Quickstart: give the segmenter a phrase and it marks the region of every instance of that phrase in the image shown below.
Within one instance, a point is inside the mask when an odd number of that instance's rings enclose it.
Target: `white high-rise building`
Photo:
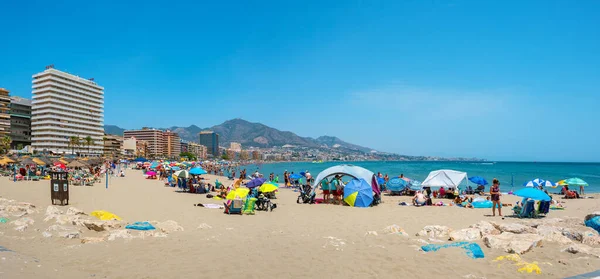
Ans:
[[[32,147],[37,151],[51,151],[57,153],[71,154],[73,152],[90,156],[100,156],[103,152],[103,142],[104,128],[103,124],[104,88],[98,85],[91,79],[86,79],[54,69],[53,66],[48,66],[45,71],[32,76],[32,96],[33,94],[31,123]],[[72,144],[72,137],[77,137],[80,141],[76,144]],[[88,136],[93,140],[92,145],[85,141]]]

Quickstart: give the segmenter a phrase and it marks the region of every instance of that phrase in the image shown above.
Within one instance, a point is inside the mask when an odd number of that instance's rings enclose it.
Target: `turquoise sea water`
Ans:
[[[397,176],[401,174],[415,180],[422,181],[426,178],[430,171],[442,169],[449,169],[467,172],[469,177],[474,176],[483,176],[490,184],[493,178],[498,178],[501,183],[501,191],[509,191],[512,187],[514,190],[522,188],[523,183],[536,178],[540,178],[556,182],[562,179],[578,177],[586,181],[590,186],[584,190],[590,193],[600,193],[600,163],[548,163],[514,162],[481,163],[477,162],[327,162],[321,163],[299,162],[277,163],[245,166],[249,174],[257,169],[266,176],[272,172],[279,175],[282,182],[282,175],[285,170],[292,171],[296,173],[309,170],[314,177],[321,171],[329,167],[345,163],[361,166],[375,173],[379,172],[393,176]],[[549,192],[559,191],[559,187]],[[511,188],[511,178],[514,182]]]

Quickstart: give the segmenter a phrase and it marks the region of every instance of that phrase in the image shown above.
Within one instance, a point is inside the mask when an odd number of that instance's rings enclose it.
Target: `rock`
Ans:
[[[46,210],[46,211],[45,215],[48,216],[55,215],[59,215],[63,213],[63,212],[58,209],[57,207],[53,206],[48,206]]]
[[[479,229],[475,228],[466,228],[468,229],[463,229],[456,231],[451,231],[449,234],[449,240],[452,241],[472,241],[481,239],[482,235],[481,231]]]
[[[416,234],[418,236],[425,236],[434,238],[438,237],[442,237],[443,238],[448,237],[451,230],[451,229],[445,226],[431,225],[429,226],[425,226],[421,231]]]
[[[75,239],[80,237],[80,232],[76,230],[67,230],[65,231],[59,231],[57,234],[59,237],[71,239]]]
[[[77,222],[77,225],[83,226],[90,230],[93,230],[98,232],[102,231],[106,231],[116,229],[120,229],[122,226],[121,222],[120,222],[116,220],[110,220],[104,221],[92,219],[82,219]]]
[[[512,253],[523,254],[531,250],[535,247],[538,247],[542,245],[542,236],[535,234],[516,234],[509,232],[504,232],[499,235],[489,235],[484,237],[483,240],[486,246],[490,248],[497,249],[501,249],[508,253]]]
[[[407,235],[405,231],[399,226],[395,224],[388,226],[382,230],[384,231],[382,232],[389,234],[396,234]]]
[[[378,233],[375,231],[366,231],[368,232],[364,235],[367,236],[369,235],[378,236]]]
[[[520,224],[515,223],[511,223],[505,224],[507,223],[496,224],[497,229],[501,231],[502,232],[508,232],[516,234],[529,233],[535,233],[535,229],[531,228],[531,227]]]
[[[501,233],[492,223],[485,221],[480,221],[479,223],[471,225],[470,228],[472,228],[479,229],[482,235],[482,236],[489,235],[497,235]]]
[[[562,228],[544,225],[541,225],[537,227],[537,231],[538,235],[542,236],[542,237],[544,241],[560,243],[561,244],[571,244],[572,240],[565,236],[563,234]]]
[[[52,237],[52,234],[46,231],[44,231],[43,233],[42,231],[42,236],[46,238]]]
[[[27,228],[28,226],[27,224],[23,224],[25,225],[18,226],[14,228],[16,230],[20,232],[24,232]]]
[[[14,226],[31,225],[34,223],[34,220],[30,218],[26,217],[22,217],[24,218],[21,218],[11,222],[9,223],[16,225]]]
[[[84,244],[93,243],[97,243],[106,241],[106,239],[102,237],[83,237],[85,238],[81,238],[81,243]]]
[[[80,219],[80,216],[82,215],[56,215],[55,218],[55,222],[58,224],[64,225],[69,224],[76,225]]]
[[[168,221],[156,223],[155,227],[163,232],[168,233],[174,232],[177,231],[183,231],[184,229],[176,222],[172,220],[168,220]]]
[[[86,215],[84,211],[81,210],[74,207],[70,207],[67,211],[66,214],[69,215]]]
[[[72,228],[67,227],[59,225],[51,225],[45,230],[49,232],[64,231],[71,230]]]
[[[152,230],[150,231],[140,231],[140,236],[141,238],[150,237],[157,237],[164,238],[168,236],[168,234],[161,232]]]
[[[574,254],[584,254],[600,258],[600,248],[593,248],[586,245],[578,244],[572,244],[563,250],[563,252],[568,252]]]
[[[110,241],[112,241],[118,238],[129,239],[134,238],[134,236],[130,234],[130,233],[128,230],[124,229],[119,229],[121,230],[116,230],[110,231],[109,235],[107,236],[107,240]]]
[[[582,240],[582,244],[590,245],[592,246],[596,246],[600,245],[600,236],[584,236]]]
[[[563,235],[574,241],[583,242],[584,238],[589,238],[594,236],[598,236],[598,234],[595,230],[585,227],[577,227],[575,228],[571,227],[567,227],[562,229],[562,231]]]

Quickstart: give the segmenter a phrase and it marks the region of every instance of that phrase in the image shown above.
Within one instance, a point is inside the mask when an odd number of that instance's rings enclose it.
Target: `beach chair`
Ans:
[[[239,199],[235,199],[233,200],[229,200],[226,202],[224,202],[224,213],[229,214],[242,214],[242,209],[243,211],[244,204],[243,200]]]
[[[545,215],[549,213],[550,207],[550,201],[540,201],[537,212],[538,215]]]
[[[533,200],[527,200],[523,205],[523,206],[519,215],[517,216],[520,218],[535,218],[536,216],[536,212],[534,207],[535,201]]]

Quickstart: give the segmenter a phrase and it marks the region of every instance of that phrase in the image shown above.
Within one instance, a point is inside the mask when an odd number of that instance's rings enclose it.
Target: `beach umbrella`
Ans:
[[[178,171],[181,169],[179,167],[176,166],[169,168],[174,171]]]
[[[406,186],[407,185],[407,181],[398,177],[394,177],[389,180],[386,185],[387,189],[391,191],[399,191],[403,190]]]
[[[478,185],[484,185],[484,186],[488,184],[488,183],[483,177],[479,176],[472,176],[474,177],[470,177],[469,180],[470,181]]]
[[[513,194],[520,197],[526,198],[530,198],[534,200],[546,201],[550,201],[551,200],[550,196],[541,190],[535,188],[531,188],[527,187],[528,188],[523,188],[514,192]]]
[[[188,171],[184,170],[181,170],[174,173],[174,175],[175,175],[179,178],[186,178],[186,179],[190,177],[190,173]]]
[[[62,169],[65,169],[66,167],[67,166],[63,163],[59,161],[55,162],[54,161],[54,166],[58,167]]]
[[[377,183],[380,185],[384,185],[385,183],[385,179],[381,177],[378,177],[377,179]]]
[[[589,186],[588,183],[583,180],[579,178],[570,178],[565,180],[565,183],[570,186]]]
[[[545,180],[538,178],[535,179],[530,181],[529,181],[523,184],[524,187],[539,187]]]
[[[306,176],[306,173],[304,172],[300,172],[301,177],[302,176]]]
[[[303,177],[302,175],[298,174],[291,174],[289,177],[292,179],[299,179]]]
[[[545,180],[540,183],[540,186],[545,187],[555,187],[558,185],[548,180]]]
[[[421,182],[420,182],[416,180],[411,180],[409,184],[409,186],[410,190],[417,191],[422,190]]]
[[[261,178],[256,178],[246,183],[246,187],[249,188],[254,188],[262,185],[266,180],[267,179]]]
[[[245,198],[248,194],[250,190],[250,189],[243,187],[242,187],[232,190],[227,194],[226,199],[229,200],[233,200],[237,198],[241,198],[241,199]]]
[[[73,161],[67,164],[67,166],[72,168],[77,167],[84,167],[88,166],[84,163],[79,161]]]
[[[277,190],[278,190],[278,185],[275,184],[271,182],[267,182],[267,183],[262,184],[259,189],[260,192],[266,193],[273,192]]]
[[[344,201],[351,206],[356,207],[369,207],[373,200],[373,190],[371,186],[368,182],[363,179],[354,179],[344,186]]]
[[[33,158],[32,160],[35,164],[40,165],[46,165],[46,163],[40,159],[38,158]]]
[[[16,161],[9,158],[5,156],[2,158],[2,162],[3,161],[6,163],[15,163]]]
[[[146,175],[151,176],[153,176],[157,174],[157,173],[153,171],[150,171],[146,172]]]
[[[208,173],[203,169],[198,167],[197,167],[195,167],[189,170],[190,174],[195,175],[200,175]]]

